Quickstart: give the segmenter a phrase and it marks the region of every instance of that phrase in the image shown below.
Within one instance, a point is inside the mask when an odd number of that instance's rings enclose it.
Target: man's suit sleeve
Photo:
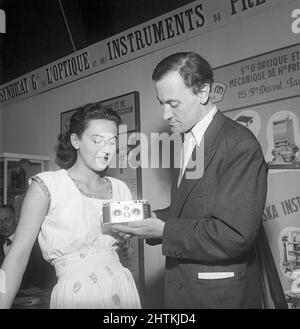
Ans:
[[[219,178],[219,188],[213,201],[211,216],[205,218],[199,213],[197,219],[179,218],[169,218],[166,222],[164,229],[162,250],[164,255],[172,257],[186,258],[196,260],[210,262],[222,261],[236,258],[241,256],[251,248],[256,237],[261,221],[266,198],[267,188],[267,174],[268,170],[260,146],[256,140],[252,139],[238,142],[235,146],[224,155],[222,167],[223,168]],[[195,200],[196,203],[206,202],[202,199]]]
[[[169,208],[171,207],[167,207],[167,208],[156,210],[154,212],[158,218],[165,222],[169,216]],[[159,239],[146,239],[146,243],[152,246],[163,243],[161,238]]]

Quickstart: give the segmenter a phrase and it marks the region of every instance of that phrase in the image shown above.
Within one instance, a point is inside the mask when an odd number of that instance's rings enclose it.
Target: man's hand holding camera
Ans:
[[[113,227],[113,231],[118,232],[120,236],[125,237],[123,236],[133,235],[140,238],[150,239],[153,238],[161,238],[162,236],[165,223],[161,220],[157,218],[154,212],[152,212],[151,215],[152,217],[139,221],[128,223],[126,225],[120,224],[115,224]]]

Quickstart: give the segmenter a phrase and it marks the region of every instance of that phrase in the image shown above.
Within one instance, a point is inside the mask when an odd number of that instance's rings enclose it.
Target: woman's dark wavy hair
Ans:
[[[77,152],[74,148],[71,143],[70,136],[74,133],[80,138],[86,129],[88,125],[89,121],[96,119],[103,119],[111,121],[115,123],[118,128],[121,122],[121,118],[116,112],[111,109],[102,107],[99,103],[90,103],[85,105],[78,108],[75,113],[71,117],[68,130],[58,136],[58,142],[56,148],[56,163],[60,168],[67,169],[71,167],[76,162],[77,156]]]
[[[193,52],[180,52],[171,55],[165,58],[159,63],[157,65],[152,75],[152,80],[156,82],[160,80],[168,73],[172,71],[178,71],[180,75],[183,79],[185,84],[189,89],[190,87],[195,95],[201,88],[204,84],[208,84],[210,87],[213,82],[213,72],[208,62],[198,54]]]

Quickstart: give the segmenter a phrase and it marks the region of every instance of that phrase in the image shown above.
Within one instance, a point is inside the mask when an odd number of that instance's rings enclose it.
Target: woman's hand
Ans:
[[[133,247],[130,239],[128,239],[119,242],[119,248],[118,253],[119,251],[120,256],[124,261],[128,261],[132,255],[133,253]]]

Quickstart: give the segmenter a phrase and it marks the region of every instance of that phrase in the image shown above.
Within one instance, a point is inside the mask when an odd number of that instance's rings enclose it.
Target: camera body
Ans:
[[[134,200],[132,201],[124,201],[104,203],[103,206],[103,223],[105,226],[109,226],[122,223],[122,224],[127,223],[138,221],[151,217],[151,208],[149,203],[145,200]]]

